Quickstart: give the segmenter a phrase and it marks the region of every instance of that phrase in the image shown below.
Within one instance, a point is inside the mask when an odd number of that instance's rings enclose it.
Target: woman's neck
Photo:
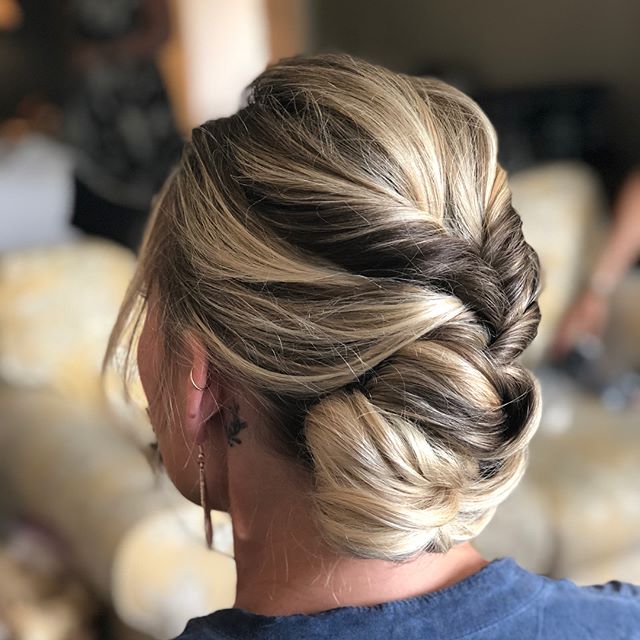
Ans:
[[[243,523],[234,518],[235,532],[235,551],[238,577],[235,607],[269,616],[303,613],[309,614],[344,606],[369,606],[389,601],[405,599],[439,590],[460,581],[482,569],[487,563],[470,544],[463,544],[444,554],[423,554],[410,561],[399,563],[377,560],[366,560],[339,556],[326,547],[305,510],[292,502],[265,521],[259,508]]]
[[[376,560],[343,559],[327,563],[324,570],[317,570],[311,566],[302,568],[294,562],[270,574],[254,571],[250,566],[254,560],[241,560],[239,564],[238,587],[235,607],[262,615],[275,616],[297,614],[311,614],[339,607],[356,606],[367,606],[419,596],[453,585],[483,568],[487,563],[469,544],[443,555],[427,554],[417,560],[399,565]],[[287,577],[281,574],[288,571]]]
[[[423,554],[410,561],[400,563],[344,557],[330,550],[323,541],[311,515],[309,494],[313,489],[307,472],[303,472],[274,455],[267,453],[254,434],[248,430],[240,446],[229,449],[226,461],[228,504],[234,527],[234,541],[238,580],[235,607],[264,615],[288,615],[296,613],[313,613],[339,607],[366,606],[418,596],[447,587],[479,571],[488,563],[468,544],[461,545],[444,554]]]

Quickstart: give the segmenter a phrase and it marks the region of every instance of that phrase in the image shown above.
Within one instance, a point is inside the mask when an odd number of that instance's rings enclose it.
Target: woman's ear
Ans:
[[[201,341],[190,335],[187,339],[187,354],[190,367],[183,374],[182,384],[186,387],[186,405],[185,428],[189,436],[189,440],[193,441],[197,444],[201,444],[205,441],[206,426],[212,418],[221,411],[221,388],[219,376],[211,370],[206,351]]]

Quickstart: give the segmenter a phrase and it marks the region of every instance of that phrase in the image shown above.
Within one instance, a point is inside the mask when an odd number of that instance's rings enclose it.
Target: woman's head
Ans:
[[[152,329],[144,340],[154,342],[158,373],[144,387],[157,406],[156,430],[178,429],[180,414],[174,383],[177,368],[187,371],[194,350],[231,390],[256,399],[264,408],[265,445],[302,469],[310,477],[309,499],[319,531],[336,550],[358,556],[401,560],[423,550],[442,551],[477,534],[520,479],[526,463],[527,445],[538,423],[539,396],[535,381],[515,360],[533,339],[538,323],[539,261],[522,236],[520,219],[512,207],[504,173],[497,164],[495,131],[471,99],[437,80],[403,76],[349,57],[334,55],[287,60],[266,70],[249,88],[248,104],[232,117],[209,122],[195,129],[179,166],[159,197],[140,257],[140,263],[112,339],[112,349],[128,323],[146,308],[141,292],[153,291]]]

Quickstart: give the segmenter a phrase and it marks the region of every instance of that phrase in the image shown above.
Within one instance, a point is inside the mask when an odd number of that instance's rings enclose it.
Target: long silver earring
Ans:
[[[204,450],[202,445],[198,445],[199,486],[200,490],[200,503],[204,513],[204,519],[205,537],[207,546],[210,550],[212,548],[213,534],[213,530],[211,516],[211,507],[209,503],[206,485],[205,464],[205,457]]]

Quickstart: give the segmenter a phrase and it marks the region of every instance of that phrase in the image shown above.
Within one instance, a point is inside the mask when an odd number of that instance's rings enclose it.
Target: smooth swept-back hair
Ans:
[[[477,535],[521,478],[539,415],[539,390],[532,376],[515,360],[533,339],[538,325],[539,266],[536,254],[523,238],[520,219],[512,206],[505,174],[498,164],[495,132],[480,108],[465,95],[436,79],[407,77],[341,54],[289,59],[267,69],[249,87],[247,105],[234,115],[195,128],[180,165],[165,186],[148,227],[137,270],[112,336],[110,355],[145,310],[144,292],[152,286],[158,293],[164,371],[169,372],[189,332],[206,346],[211,365],[268,407],[268,431],[275,448],[309,470],[310,498],[319,531],[336,550],[360,557],[402,560],[422,551],[442,551]]]

